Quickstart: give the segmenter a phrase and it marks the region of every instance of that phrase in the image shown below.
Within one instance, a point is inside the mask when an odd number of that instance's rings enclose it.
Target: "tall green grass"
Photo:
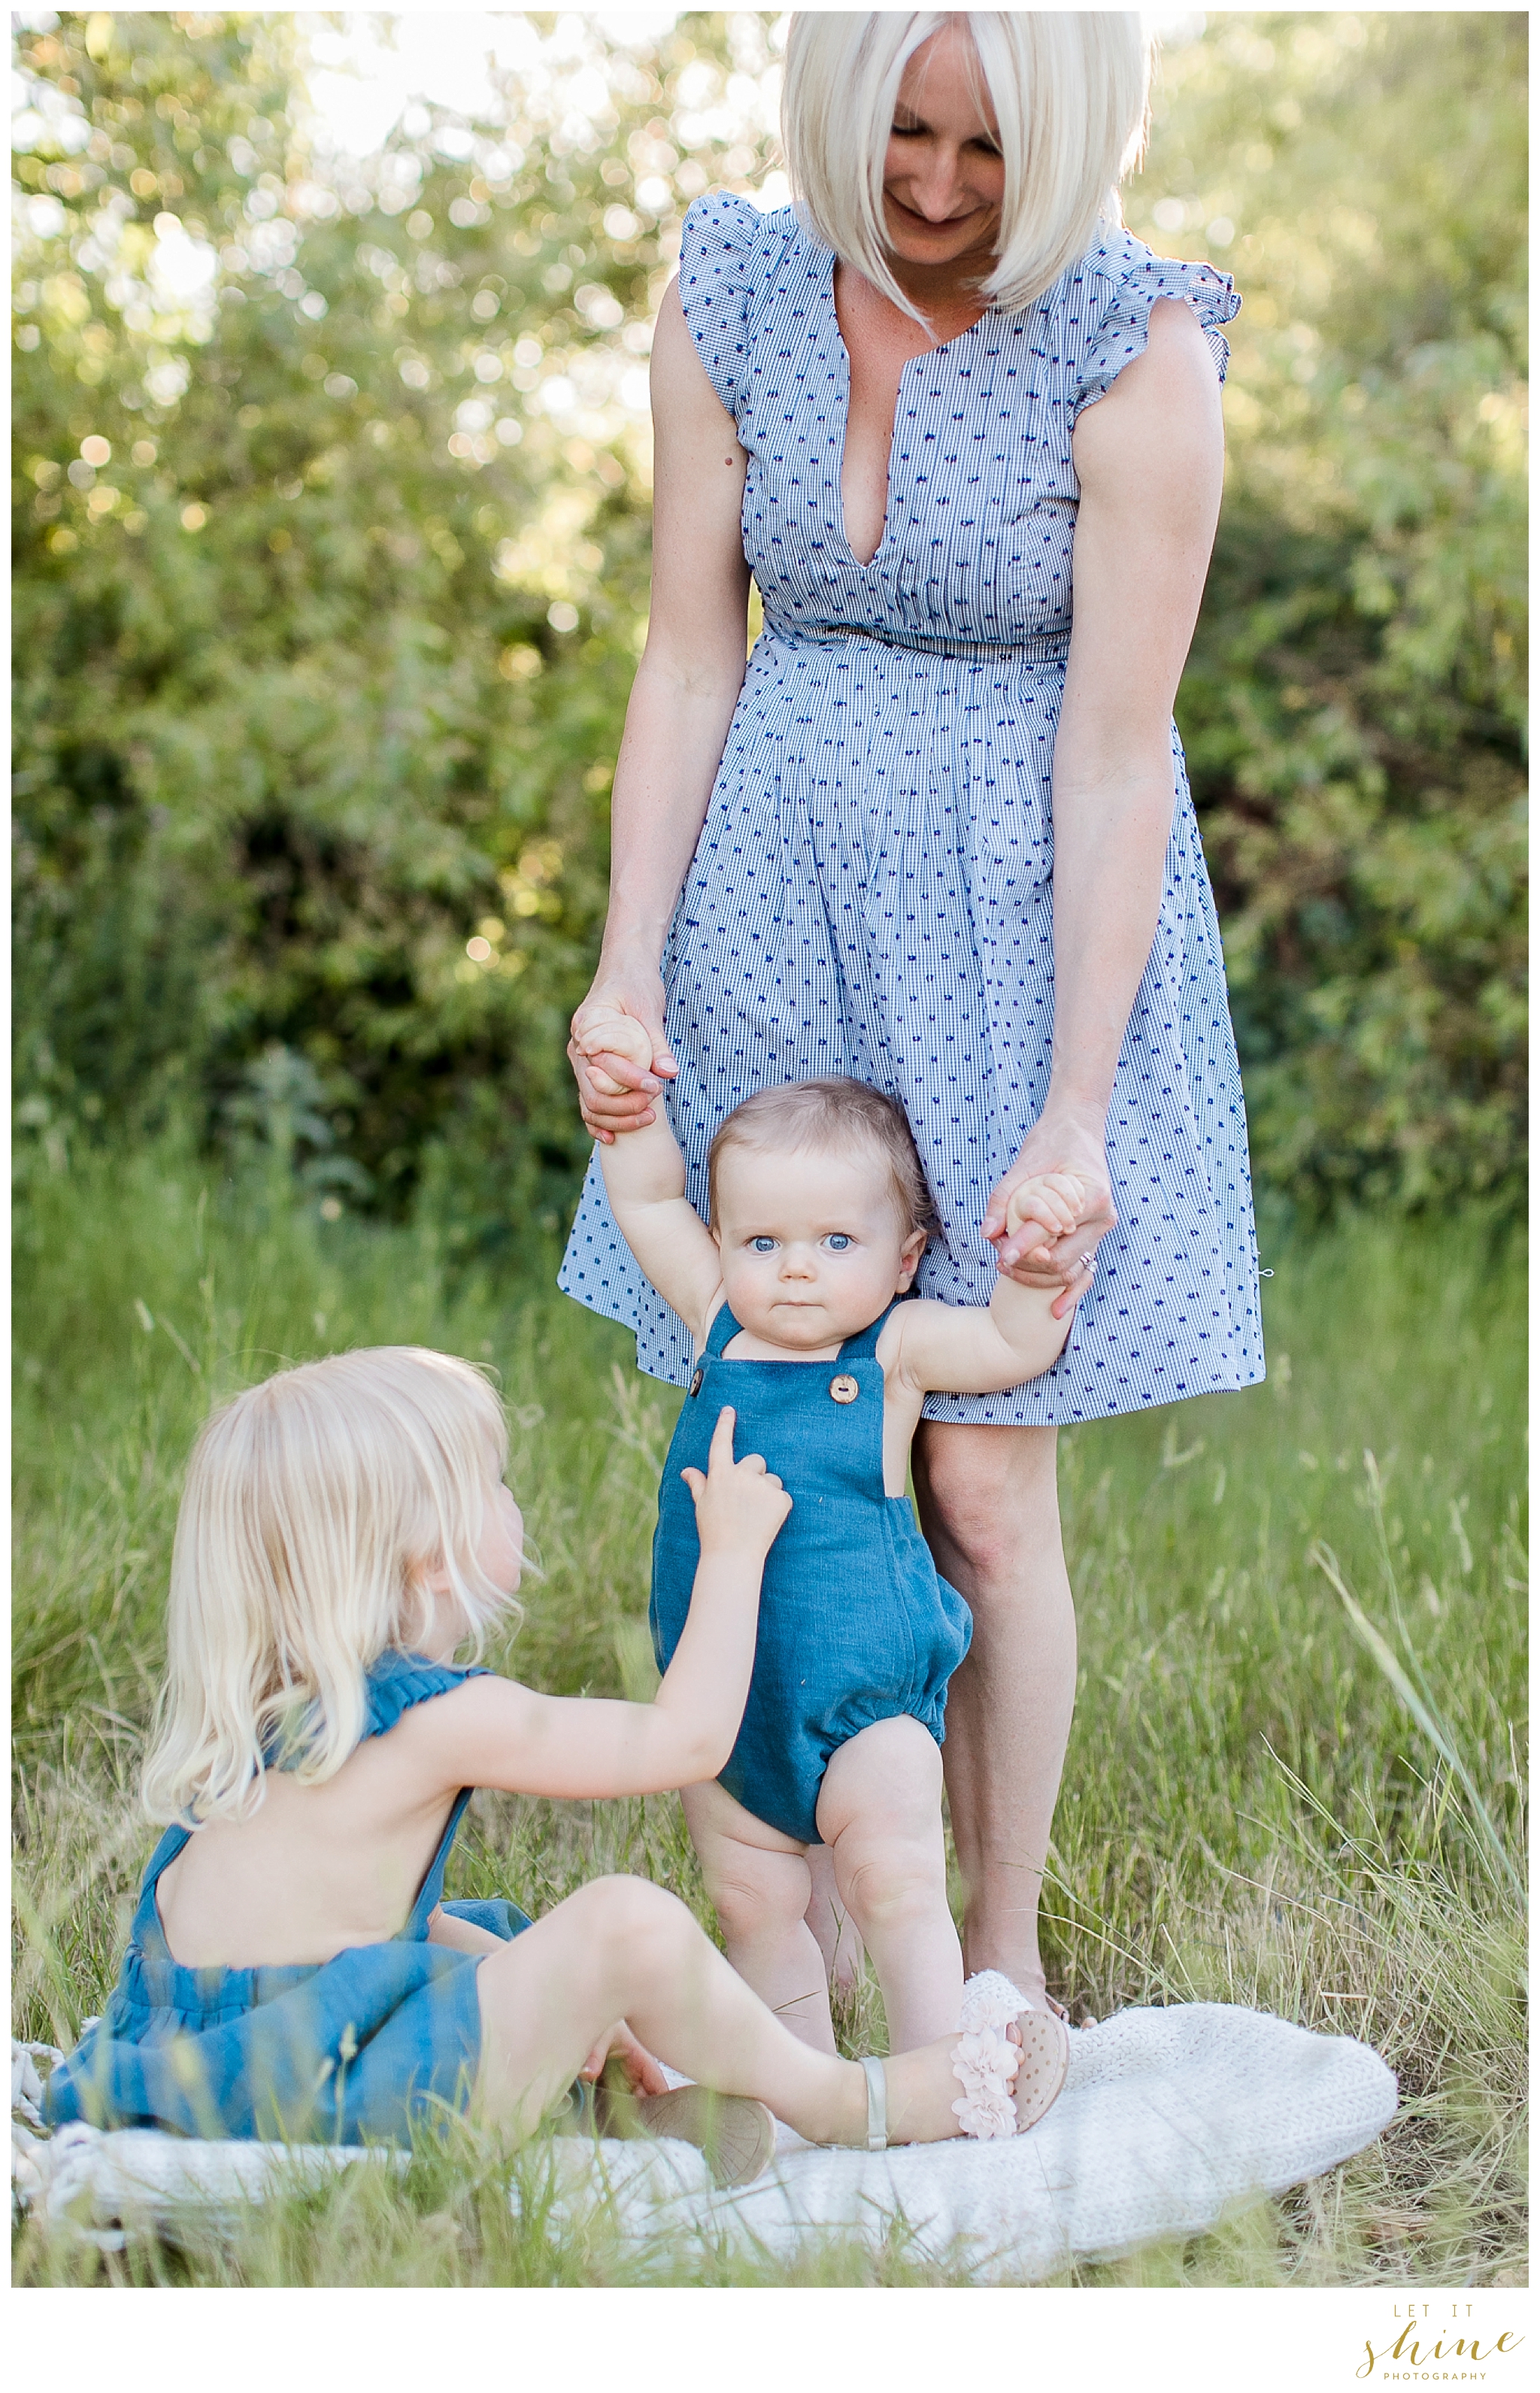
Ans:
[[[1233,2000],[1374,2043],[1401,2075],[1403,2111],[1383,2140],[1322,2182],[1252,2208],[1211,2236],[1076,2273],[1077,2282],[1512,2282],[1521,2269],[1522,1739],[1524,1564],[1521,1256],[1468,1219],[1421,1230],[1353,1223],[1310,1244],[1275,1241],[1266,1298],[1270,1380],[1257,1391],[1080,1430],[1063,1440],[1061,1482],[1081,1631],[1080,1687],[1046,1903],[1049,1980],[1083,2019],[1144,2001]],[[655,1484],[677,1398],[634,1374],[628,1339],[534,1284],[453,1278],[430,1224],[391,1232],[291,1204],[272,1183],[219,1187],[189,1157],[168,1149],[91,1162],[32,1184],[20,1210],[17,1274],[15,1729],[18,1872],[17,2033],[68,2045],[108,1994],[152,1829],[135,1811],[133,1780],[160,1664],[169,1543],[188,1444],[210,1401],[283,1363],[364,1342],[423,1340],[495,1366],[513,1420],[512,1473],[543,1570],[506,1666],[549,1690],[645,1693],[651,1668],[643,1623]],[[269,2205],[234,2235],[175,2253],[142,2237],[112,2256],[27,2226],[16,2264],[26,2282],[617,2282],[642,2272],[599,2240],[562,2241],[533,2203],[514,2222],[494,2160],[467,2142],[453,2160],[424,2152],[410,2171]],[[478,1795],[456,1851],[452,1892],[511,1892],[538,1912],[599,1869],[630,1868],[669,1882],[706,1913],[676,1799],[557,1806]],[[963,2281],[894,2245],[876,2262],[831,2244],[791,2281],[870,2283]],[[858,1988],[843,2024],[855,2046],[881,2033],[879,1997]],[[719,2281],[788,2282],[723,2262]]]

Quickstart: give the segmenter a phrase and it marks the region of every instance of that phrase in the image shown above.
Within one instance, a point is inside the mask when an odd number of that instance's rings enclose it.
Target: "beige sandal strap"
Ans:
[[[887,2104],[885,2076],[881,2059],[868,2056],[863,2059],[861,2065],[866,2075],[868,2094],[868,2128],[866,2147],[868,2151],[881,2151],[887,2148]]]

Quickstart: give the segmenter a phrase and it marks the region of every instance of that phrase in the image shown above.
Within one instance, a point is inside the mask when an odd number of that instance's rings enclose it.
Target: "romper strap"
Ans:
[[[141,1887],[138,1903],[130,1929],[131,1941],[155,1955],[171,1958],[161,1927],[155,1891],[159,1876],[189,1842],[191,1832],[184,1825],[175,1824],[166,1829],[150,1857]]]
[[[366,1674],[366,1713],[365,1738],[386,1734],[406,1712],[417,1705],[456,1689],[469,1679],[488,1673],[484,1666],[435,1663],[417,1654],[388,1647],[378,1656]]]
[[[441,1899],[448,1858],[462,1818],[474,1790],[467,1787],[462,1789],[456,1798],[434,1858],[423,1880],[408,1921],[393,1941],[422,1942],[426,1938],[429,1916]]]
[[[489,1675],[484,1667],[435,1663],[417,1654],[387,1648],[372,1666],[367,1676],[368,1720],[365,1736],[387,1733],[407,1709],[454,1689],[475,1676]],[[393,1941],[420,1942],[425,1940],[429,1916],[441,1899],[447,1863],[453,1840],[473,1790],[466,1787],[457,1795],[434,1857],[422,1882],[407,1923]]]
[[[711,1325],[701,1359],[721,1358],[726,1344],[740,1331],[741,1326],[735,1317],[727,1302],[724,1299]]]
[[[837,1359],[841,1363],[874,1357],[878,1341],[892,1312],[904,1298],[894,1300],[876,1321],[843,1342]]]

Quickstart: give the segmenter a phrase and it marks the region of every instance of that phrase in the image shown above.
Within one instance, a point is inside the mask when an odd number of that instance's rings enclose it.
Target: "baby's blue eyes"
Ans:
[[[762,1235],[751,1237],[747,1243],[749,1250],[759,1255],[766,1255],[777,1250],[778,1241],[768,1235]],[[849,1234],[829,1234],[822,1243],[832,1251],[842,1252],[853,1247],[854,1241]]]

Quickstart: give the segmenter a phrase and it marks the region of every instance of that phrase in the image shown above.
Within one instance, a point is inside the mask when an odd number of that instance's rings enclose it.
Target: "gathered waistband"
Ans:
[[[1061,663],[1067,658],[1070,643],[1069,631],[1041,634],[1022,642],[970,641],[947,636],[886,631],[866,626],[813,626],[776,624],[766,621],[764,635],[787,645],[834,647],[853,641],[967,661],[1010,664]]]

